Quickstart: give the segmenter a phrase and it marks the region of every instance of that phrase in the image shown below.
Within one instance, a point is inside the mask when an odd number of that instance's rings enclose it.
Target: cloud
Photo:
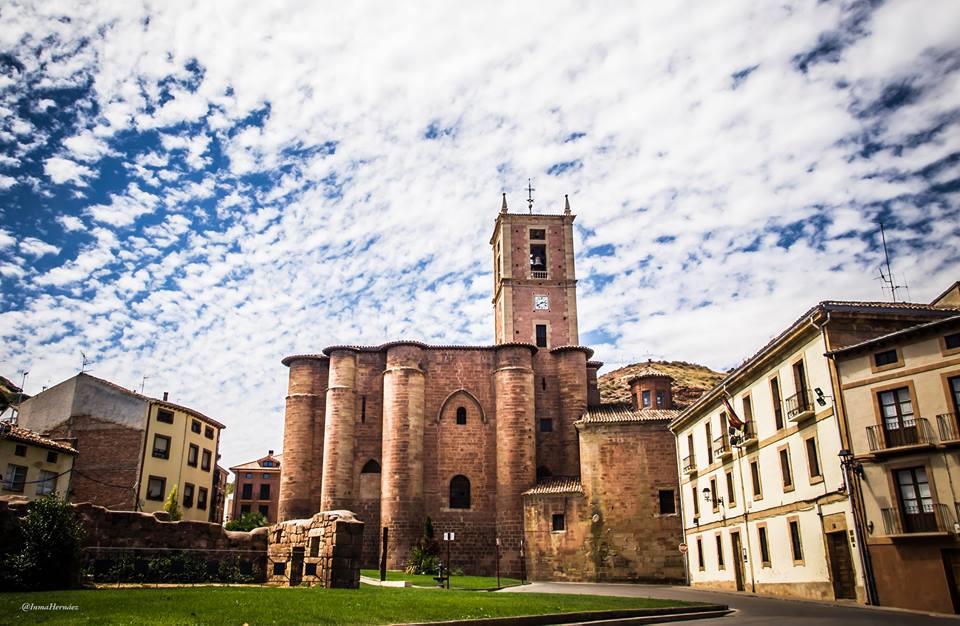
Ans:
[[[16,179],[10,176],[0,175],[0,190],[6,190],[11,188],[17,183]]]
[[[226,13],[202,3],[93,3],[40,12],[27,2],[5,16],[0,42],[16,62],[12,86],[0,92],[0,169],[17,183],[0,190],[0,282],[11,308],[0,311],[0,362],[13,369],[30,360],[32,384],[54,383],[72,373],[77,349],[96,356],[100,374],[130,386],[149,374],[148,393],[175,390],[174,397],[229,423],[223,447],[226,464],[261,456],[265,447],[279,448],[286,376],[280,357],[333,344],[414,337],[439,343],[489,343],[492,339],[488,241],[504,190],[513,211],[526,211],[526,179],[533,178],[536,212],[559,213],[567,193],[574,208],[581,337],[590,338],[608,367],[649,356],[695,360],[722,369],[735,365],[820,298],[883,298],[874,274],[880,261],[877,220],[884,220],[895,266],[917,300],[927,300],[956,278],[960,125],[960,8],[953,2],[899,0],[882,3],[660,3],[635,12],[561,1],[547,14],[532,4],[495,3],[450,9],[440,2],[420,8],[349,6],[333,15],[322,6],[306,4],[281,11],[256,3]],[[60,250],[25,261],[15,242],[31,238]]]
[[[56,184],[61,184],[67,182],[71,182],[82,187],[88,185],[85,179],[94,176],[93,170],[88,167],[79,164],[72,160],[60,157],[51,157],[46,160],[44,164],[44,173]]]
[[[41,257],[48,254],[55,255],[60,254],[60,248],[53,245],[32,237],[27,237],[19,242],[19,247],[21,252],[27,255],[35,257]]]

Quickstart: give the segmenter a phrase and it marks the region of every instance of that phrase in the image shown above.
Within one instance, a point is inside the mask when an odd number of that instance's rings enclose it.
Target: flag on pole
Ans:
[[[728,423],[734,428],[739,430],[743,428],[745,424],[739,417],[735,411],[730,401],[728,396],[723,396],[723,403],[728,415]]]

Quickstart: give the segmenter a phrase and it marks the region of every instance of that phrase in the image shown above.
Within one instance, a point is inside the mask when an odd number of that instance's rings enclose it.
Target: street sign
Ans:
[[[682,555],[686,553],[688,548],[686,543],[680,543],[678,547],[679,551]]]
[[[443,535],[443,540],[446,541],[454,541],[455,539],[455,533],[453,532],[444,532]]]

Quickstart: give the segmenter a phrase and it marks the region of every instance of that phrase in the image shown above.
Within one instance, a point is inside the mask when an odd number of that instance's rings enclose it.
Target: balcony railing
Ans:
[[[925,418],[911,418],[902,419],[902,425],[895,428],[888,428],[877,425],[867,427],[868,442],[871,452],[891,451],[900,448],[916,446],[931,445],[935,443],[931,427]]]
[[[881,509],[885,534],[889,536],[923,533],[936,533],[949,532],[953,530],[953,520],[949,507],[944,504],[935,503],[931,504],[916,503],[906,507],[900,506]]]
[[[548,271],[531,270],[531,278],[536,279],[548,279]]]
[[[951,413],[937,415],[937,424],[941,442],[960,441],[960,430],[958,427],[957,415]]]
[[[810,390],[805,389],[789,397],[785,400],[786,416],[789,421],[800,421],[812,417],[815,413],[813,395]]]
[[[723,434],[713,440],[713,450],[716,457],[721,459],[732,454],[732,449],[730,445],[728,434]]]
[[[692,455],[690,455],[686,457],[685,456],[682,462],[683,472],[687,474],[691,474],[696,473],[697,469],[695,457]]]

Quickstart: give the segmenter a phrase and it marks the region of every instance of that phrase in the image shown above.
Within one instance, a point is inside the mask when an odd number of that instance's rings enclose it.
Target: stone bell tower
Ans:
[[[575,217],[571,212],[568,198],[562,214],[508,213],[505,193],[490,243],[493,251],[495,343],[526,342],[545,348],[579,344],[572,225]]]

